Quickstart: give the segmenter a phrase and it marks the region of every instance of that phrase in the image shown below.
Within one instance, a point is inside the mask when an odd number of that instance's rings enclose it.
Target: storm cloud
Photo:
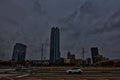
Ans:
[[[60,27],[61,41],[61,56],[65,57],[68,50],[75,54],[80,58],[81,56],[81,48],[85,48],[86,57],[87,56],[91,57],[90,56],[90,48],[93,47],[98,47],[100,51],[100,54],[110,58],[120,58],[120,49],[119,51],[120,43],[119,45],[120,37],[120,10],[119,5],[120,1],[118,0],[108,0],[110,1],[104,0],[0,0],[0,58],[4,60],[8,60],[11,59],[12,54],[15,43],[22,43],[27,45],[27,55],[26,59],[40,59],[41,51],[41,46],[43,42],[44,44],[44,57],[45,55],[47,60],[49,55],[50,33],[51,27],[56,26]]]

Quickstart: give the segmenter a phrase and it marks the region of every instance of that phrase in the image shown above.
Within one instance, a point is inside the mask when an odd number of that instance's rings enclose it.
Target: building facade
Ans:
[[[21,64],[22,63],[25,61],[26,51],[26,45],[20,43],[16,43],[16,45],[14,47],[13,51],[12,60],[16,62]]]
[[[60,33],[59,28],[55,27],[54,26],[51,30],[50,43],[50,63],[55,64],[60,60]]]
[[[90,49],[92,50],[91,51],[93,64],[97,64],[101,62],[101,61],[105,61],[110,59],[105,57],[104,56],[99,54],[98,49],[99,48],[95,47]]]
[[[93,47],[92,49],[91,47],[91,52],[93,64],[96,63],[96,56],[100,55],[99,54],[98,49],[97,47]]]
[[[76,63],[75,55],[73,53],[72,55],[70,51],[68,51],[67,56],[67,60],[66,58],[65,63],[70,64],[72,65]]]

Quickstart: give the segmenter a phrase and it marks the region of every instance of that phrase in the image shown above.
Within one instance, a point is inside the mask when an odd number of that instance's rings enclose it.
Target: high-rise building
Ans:
[[[59,28],[55,27],[54,26],[51,30],[50,43],[50,63],[55,64],[60,60],[60,33]]]
[[[93,64],[96,62],[96,56],[100,55],[99,54],[98,49],[97,47],[93,47],[92,49],[91,47],[91,52]]]
[[[98,64],[102,61],[110,60],[108,58],[104,57],[104,56],[99,54],[98,49],[97,47],[93,47],[92,49],[91,47],[92,60],[94,65],[97,64]]]
[[[26,49],[26,45],[20,43],[16,43],[16,46],[15,44],[12,57],[12,61],[13,60],[20,64],[24,62],[25,61]]]

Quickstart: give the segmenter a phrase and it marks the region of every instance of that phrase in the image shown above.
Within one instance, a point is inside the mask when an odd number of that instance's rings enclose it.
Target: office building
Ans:
[[[98,49],[97,47],[93,47],[92,49],[91,47],[91,52],[93,64],[96,63],[96,58],[99,54]]]
[[[12,60],[18,63],[18,64],[22,64],[25,60],[26,52],[26,45],[20,43],[16,43],[16,45],[14,47],[12,58]]]
[[[55,63],[59,62],[60,58],[60,33],[59,28],[55,27],[54,26],[51,30],[50,43],[50,63],[53,64],[57,64]]]

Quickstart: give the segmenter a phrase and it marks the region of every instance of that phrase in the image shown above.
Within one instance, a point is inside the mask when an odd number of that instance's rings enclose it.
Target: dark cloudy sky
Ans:
[[[100,54],[104,55],[105,57],[114,58],[120,58],[120,8],[119,3],[120,5],[120,0],[0,0],[0,59],[7,60],[11,59],[13,50],[13,46],[17,43],[22,43],[27,45],[27,54],[26,59],[40,59],[41,48],[41,44],[44,43],[44,57],[45,55],[48,60],[49,52],[49,45],[50,33],[51,27],[56,26],[60,27],[61,41],[61,56],[67,57],[66,56],[66,54],[68,50],[72,52],[74,54],[76,54],[77,58],[81,58],[81,48],[85,48],[85,54],[86,58],[87,56],[91,57],[90,54],[90,48],[93,47],[98,47],[99,49]]]

